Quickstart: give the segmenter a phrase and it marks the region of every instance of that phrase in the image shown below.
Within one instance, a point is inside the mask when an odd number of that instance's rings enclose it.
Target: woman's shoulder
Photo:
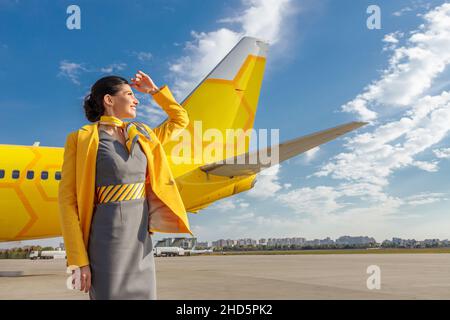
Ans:
[[[80,132],[91,132],[95,127],[96,129],[96,122],[94,123],[89,123],[84,125],[79,128],[68,133],[66,137],[69,138],[76,138]]]
[[[95,128],[97,127],[97,122],[92,122],[94,123],[89,123],[84,125],[77,130],[76,130],[77,132],[84,131],[91,131]]]

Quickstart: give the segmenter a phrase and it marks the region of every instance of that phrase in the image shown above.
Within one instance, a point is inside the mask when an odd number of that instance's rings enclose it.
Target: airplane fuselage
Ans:
[[[64,148],[56,147],[27,146],[13,145],[0,145],[0,215],[0,241],[13,241],[43,238],[56,237],[61,235],[58,207],[58,187],[61,175]],[[255,176],[230,178],[226,177],[211,176],[199,169],[198,165],[187,168],[182,165],[174,165],[169,155],[167,158],[174,174],[175,179],[187,211],[195,212],[206,207],[215,201],[249,189],[253,186]]]

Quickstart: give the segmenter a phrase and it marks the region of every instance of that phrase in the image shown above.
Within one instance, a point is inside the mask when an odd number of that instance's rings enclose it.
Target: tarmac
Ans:
[[[450,299],[450,254],[328,254],[324,255],[239,255],[209,256],[155,257],[157,273],[157,299],[209,300],[216,299],[236,300],[247,299],[268,299],[272,300],[285,299],[337,299],[341,300],[382,299]],[[88,293],[66,289],[66,259],[48,260],[3,259],[0,262],[0,300],[21,299],[66,299],[89,300]]]

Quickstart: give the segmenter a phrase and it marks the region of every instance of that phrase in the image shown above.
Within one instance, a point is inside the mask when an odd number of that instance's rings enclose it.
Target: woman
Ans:
[[[93,123],[69,134],[66,141],[58,199],[62,233],[67,253],[67,265],[80,270],[80,291],[89,292],[90,299],[156,299],[155,269],[151,234],[156,231],[171,233],[188,233],[192,235],[183,203],[164,152],[162,145],[187,126],[189,121],[187,113],[176,101],[167,86],[158,88],[149,76],[139,71],[129,84],[126,79],[115,76],[102,77],[92,86],[90,94],[85,98],[84,107],[87,119]],[[122,121],[136,117],[136,108],[139,102],[135,97],[131,87],[141,92],[150,94],[168,115],[168,120],[153,130],[141,123]]]

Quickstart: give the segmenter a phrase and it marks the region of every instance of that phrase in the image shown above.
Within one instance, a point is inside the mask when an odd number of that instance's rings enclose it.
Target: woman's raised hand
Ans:
[[[152,94],[158,91],[158,88],[150,77],[150,76],[139,70],[136,74],[134,78],[130,78],[132,82],[130,86],[143,93],[148,93]]]

